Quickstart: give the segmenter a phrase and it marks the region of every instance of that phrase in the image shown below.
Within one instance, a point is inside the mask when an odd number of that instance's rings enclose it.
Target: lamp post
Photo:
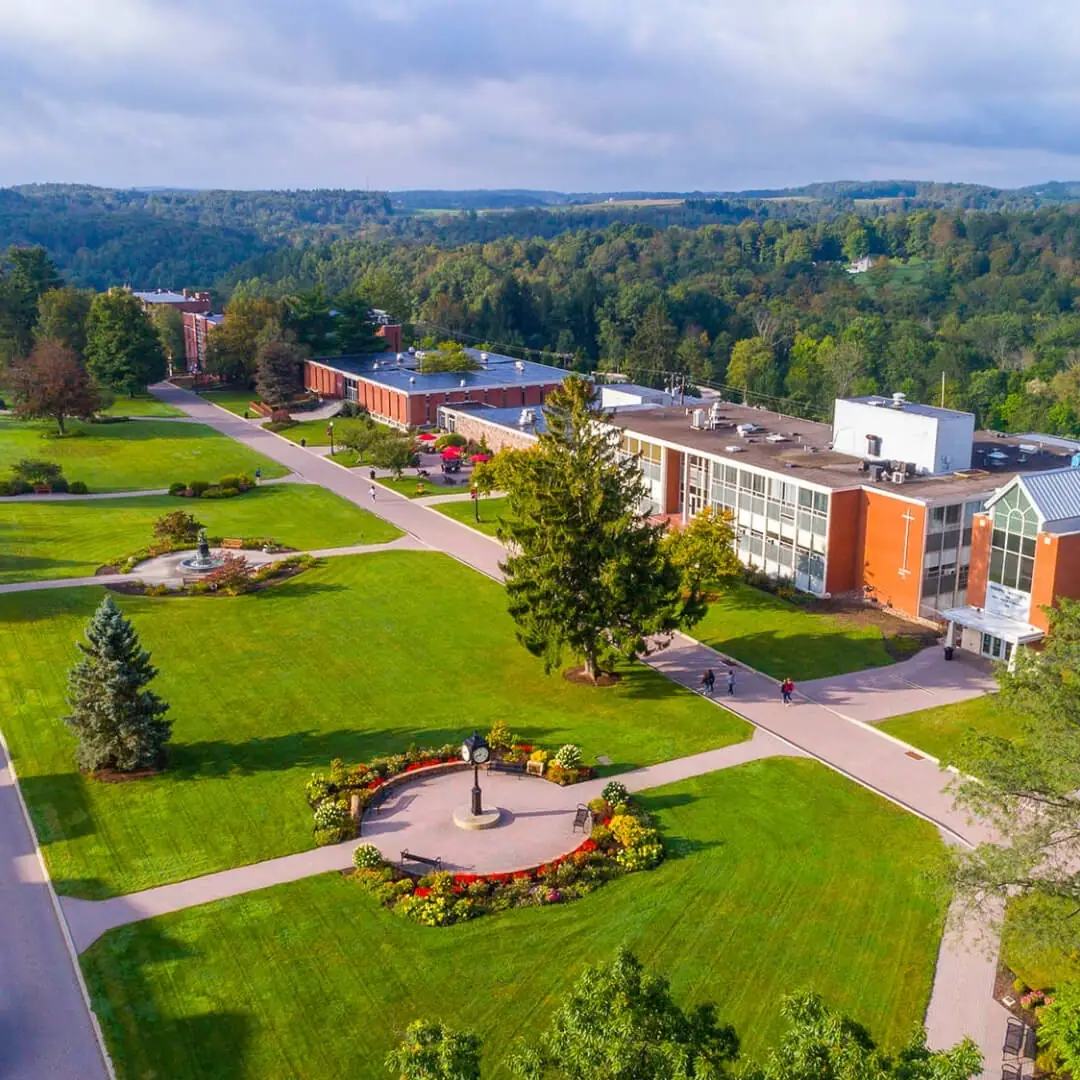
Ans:
[[[478,489],[476,485],[471,486],[471,497],[474,508],[474,520],[479,524],[478,503]]]
[[[483,815],[482,802],[482,794],[479,784],[479,766],[487,762],[490,755],[490,749],[485,738],[475,731],[462,743],[462,757],[465,762],[473,765],[474,771],[474,782],[471,794],[471,813],[475,818]]]
[[[330,448],[331,458],[334,454],[334,424],[332,419],[328,424],[327,430],[330,440]]]

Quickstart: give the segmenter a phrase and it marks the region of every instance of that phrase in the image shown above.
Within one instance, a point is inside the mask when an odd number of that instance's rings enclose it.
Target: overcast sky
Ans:
[[[0,0],[0,184],[74,180],[110,186],[459,188],[526,187],[565,190],[705,190],[794,185],[816,180],[904,177],[1014,185],[1080,177],[1080,5],[1061,0],[498,0]]]

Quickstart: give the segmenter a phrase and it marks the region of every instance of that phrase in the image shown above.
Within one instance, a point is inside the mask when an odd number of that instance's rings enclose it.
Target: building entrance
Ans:
[[[1013,644],[1000,638],[983,632],[981,642],[981,654],[989,658],[1009,662],[1013,651]]]

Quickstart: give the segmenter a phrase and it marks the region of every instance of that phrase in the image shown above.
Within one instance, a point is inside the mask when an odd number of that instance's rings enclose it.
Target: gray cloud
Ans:
[[[727,0],[527,0],[517,5],[481,0],[235,0],[228,1],[99,0],[92,7],[72,0],[0,0],[0,184],[44,180],[238,187],[359,186],[387,187],[522,186],[568,189],[736,188],[846,177],[966,179],[1009,185],[1080,175],[1080,13],[1056,0],[874,0]]]

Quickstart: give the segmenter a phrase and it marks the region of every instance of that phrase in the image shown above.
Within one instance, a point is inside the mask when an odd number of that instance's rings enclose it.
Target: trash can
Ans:
[[[944,646],[944,657],[946,661],[952,661],[954,656],[954,646],[951,644],[949,644]]]

